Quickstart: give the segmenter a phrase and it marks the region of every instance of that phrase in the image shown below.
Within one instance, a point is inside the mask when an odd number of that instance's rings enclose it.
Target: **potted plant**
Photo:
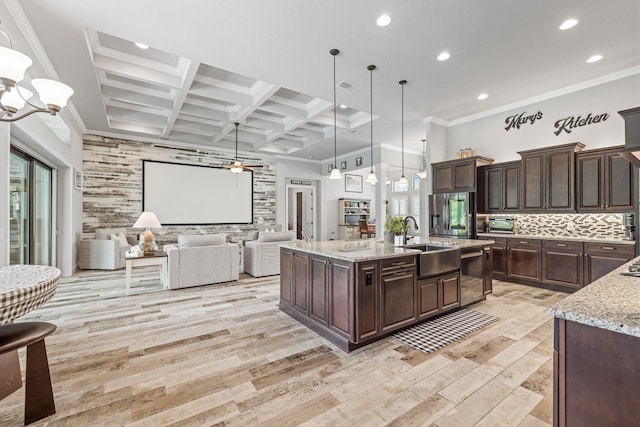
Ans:
[[[404,219],[399,216],[393,216],[389,214],[386,217],[384,242],[393,244],[394,242],[395,236],[399,236],[403,234],[405,228]]]

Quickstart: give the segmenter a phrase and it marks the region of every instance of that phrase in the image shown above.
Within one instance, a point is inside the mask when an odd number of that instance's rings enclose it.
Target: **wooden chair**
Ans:
[[[375,225],[372,231],[366,219],[360,219],[359,222],[359,226],[358,230],[360,234],[360,239],[364,235],[365,235],[369,238],[370,237],[375,237]]]
[[[26,346],[26,373],[24,421],[26,425],[56,413],[44,338],[56,330],[56,325],[45,322],[25,322],[8,324],[0,326],[0,355],[14,351]]]

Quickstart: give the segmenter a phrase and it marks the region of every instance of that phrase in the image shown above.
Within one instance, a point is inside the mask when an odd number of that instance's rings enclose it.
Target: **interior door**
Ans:
[[[296,195],[296,238],[300,240],[304,240],[305,238],[303,231],[303,196],[302,192],[297,192]]]

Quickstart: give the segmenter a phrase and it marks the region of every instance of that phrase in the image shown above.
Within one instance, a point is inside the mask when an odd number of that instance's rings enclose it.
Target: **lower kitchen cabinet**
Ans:
[[[357,273],[356,304],[356,340],[359,342],[378,336],[380,333],[379,313],[380,309],[379,263],[376,261],[358,263]]]
[[[585,263],[584,267],[585,275],[585,285],[594,281],[627,262],[634,257],[635,250],[633,245],[607,244],[594,243],[590,242],[584,242],[584,251]]]
[[[492,251],[490,247],[486,247],[483,249],[484,253],[483,280],[483,290],[485,295],[492,293],[492,284],[493,280],[492,275],[492,266],[493,264]]]
[[[380,277],[381,297],[381,305],[380,310],[382,317],[381,321],[382,325],[382,333],[404,327],[414,323],[416,319],[415,306],[413,303],[415,300],[415,285],[416,271],[415,266],[411,269],[406,269],[382,274]]]
[[[533,239],[516,239],[508,238],[507,270],[509,278],[521,279],[535,281],[540,281],[542,277],[541,270],[542,265],[541,258],[541,240]]]
[[[540,285],[571,292],[587,285],[634,258],[635,246],[626,244],[610,244],[590,242],[535,239],[504,238],[498,237],[493,238],[485,237],[496,241],[491,247],[492,278],[502,280],[510,280],[531,285]]]
[[[418,320],[423,320],[454,308],[459,307],[461,302],[460,293],[460,273],[457,271],[443,275],[425,278],[421,278],[417,281],[418,303]]]
[[[543,276],[542,281],[547,284],[563,286],[578,289],[583,286],[583,243],[572,241],[553,241],[549,240],[543,242],[542,256],[543,260]]]

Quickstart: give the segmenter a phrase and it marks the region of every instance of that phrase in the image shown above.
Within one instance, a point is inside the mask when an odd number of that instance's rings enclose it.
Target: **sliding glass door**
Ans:
[[[29,264],[52,265],[52,169],[32,157],[12,148],[10,155],[10,205],[9,209],[10,227],[10,264]]]

